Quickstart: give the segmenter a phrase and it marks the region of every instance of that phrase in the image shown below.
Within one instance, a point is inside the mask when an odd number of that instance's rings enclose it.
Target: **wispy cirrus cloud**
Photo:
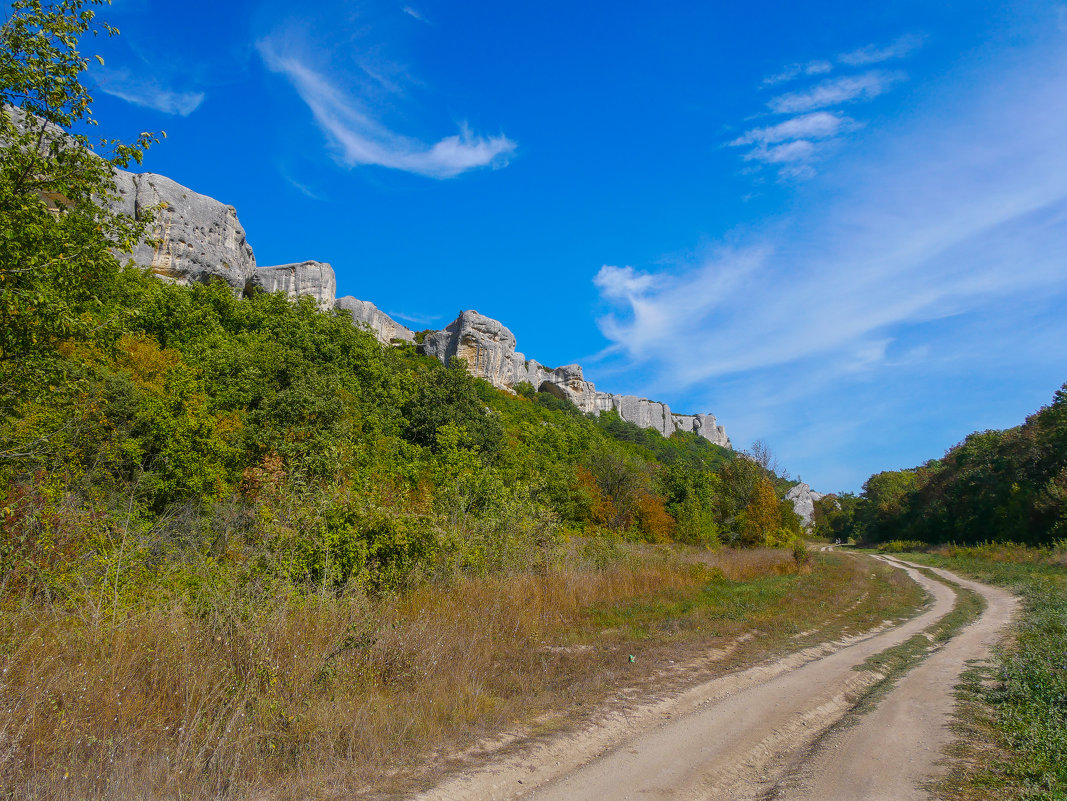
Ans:
[[[762,145],[745,154],[745,160],[755,160],[770,164],[779,164],[810,161],[814,155],[817,148],[816,143],[804,139],[800,139],[773,146]]]
[[[1044,62],[1010,76],[1001,75],[998,86],[970,86],[975,96],[947,113],[942,100],[932,100],[872,151],[832,164],[833,176],[824,189],[808,184],[808,203],[762,232],[735,241],[698,264],[657,272],[605,264],[593,280],[608,311],[598,321],[615,357],[631,371],[646,365],[648,383],[661,392],[763,376],[772,388],[788,373],[802,386],[816,371],[827,387],[890,368],[913,370],[929,359],[956,360],[954,370],[987,371],[989,358],[1008,364],[1016,355],[999,352],[996,339],[980,339],[988,328],[1027,331],[1027,311],[1036,301],[1067,300],[1063,279],[1067,241],[1067,109],[1056,99],[1067,95],[1067,68]],[[761,399],[783,414],[788,394]],[[766,146],[778,133],[752,134],[751,142]],[[955,340],[950,333],[964,330],[977,339]],[[752,401],[749,396],[735,401],[739,410]],[[952,330],[940,339],[931,332]],[[1061,342],[1056,358],[1065,358]]]
[[[767,114],[789,117],[782,122],[750,128],[727,144],[732,147],[749,146],[743,157],[744,162],[773,166],[782,180],[807,180],[816,174],[816,165],[838,150],[837,145],[850,134],[864,127],[864,123],[833,109],[875,100],[909,77],[901,70],[869,69],[856,73],[828,76],[837,68],[867,67],[894,59],[903,59],[923,44],[923,37],[908,34],[887,45],[868,45],[840,54],[834,59],[821,59],[793,64],[763,80],[761,88],[792,82],[801,82],[801,87],[777,94],[766,101]]]
[[[795,80],[799,78],[825,74],[833,71],[833,64],[829,61],[820,59],[801,64],[793,64],[774,74],[763,79],[763,86],[771,86]]]
[[[324,200],[323,196],[318,193],[306,184],[299,181],[292,177],[284,167],[279,166],[279,172],[283,179],[294,189],[302,195],[313,200]]]
[[[925,41],[924,37],[914,34],[909,34],[899,38],[888,45],[880,46],[871,44],[846,53],[841,54],[836,58],[840,63],[852,66],[866,66],[905,57],[921,47]]]
[[[742,146],[756,144],[766,145],[785,141],[801,139],[822,139],[831,138],[858,128],[861,124],[841,113],[819,111],[795,117],[774,125],[753,128],[728,144],[732,146]]]
[[[906,75],[899,71],[872,70],[859,75],[843,76],[826,80],[813,87],[784,94],[771,99],[767,105],[774,113],[783,114],[805,113],[818,109],[870,100],[882,95],[895,84],[906,79]]]
[[[129,70],[95,67],[92,73],[101,91],[135,105],[155,110],[167,114],[185,117],[193,113],[201,104],[205,98],[205,93],[201,91],[178,91],[161,86],[155,82],[133,74]]]
[[[401,8],[403,13],[422,23],[431,24],[429,19],[410,5],[406,5]]]
[[[317,124],[337,150],[341,161],[348,166],[376,165],[439,179],[451,178],[471,170],[484,167],[502,168],[515,151],[516,143],[503,135],[487,137],[476,135],[464,124],[457,134],[446,137],[432,144],[393,131],[376,119],[370,109],[356,98],[348,95],[300,56],[293,53],[283,44],[269,38],[257,42],[257,49],[267,68],[287,79],[310,109]]]

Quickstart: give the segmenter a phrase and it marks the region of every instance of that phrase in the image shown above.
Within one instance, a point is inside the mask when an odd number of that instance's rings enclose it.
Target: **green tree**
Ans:
[[[439,429],[445,426],[455,426],[461,433],[459,446],[478,451],[486,461],[495,459],[503,444],[503,427],[497,416],[487,409],[477,392],[474,382],[461,364],[454,361],[448,368],[428,371],[413,397],[404,405],[404,415],[408,422],[408,436],[412,442],[437,450],[440,446]]]
[[[766,476],[760,476],[756,481],[750,500],[740,516],[740,540],[742,544],[750,546],[759,546],[767,544],[778,532],[781,526],[782,514],[780,504],[772,483]]]
[[[885,471],[872,475],[863,485],[863,502],[857,510],[856,521],[860,529],[862,537],[878,541],[900,536],[900,516],[906,511],[909,497],[918,487],[918,473],[912,469],[899,471]]]
[[[101,315],[120,269],[112,250],[127,251],[143,233],[143,224],[107,208],[114,191],[113,170],[139,160],[154,136],[145,133],[131,146],[113,140],[100,142],[104,157],[91,150],[88,138],[74,129],[92,125],[92,98],[80,80],[90,61],[79,49],[79,39],[86,34],[115,35],[115,28],[96,21],[94,8],[104,0],[15,0],[0,31],[0,400],[0,416],[10,419],[18,402],[34,392],[47,391],[48,381],[55,381],[53,354],[62,343],[100,337],[109,330],[107,315]],[[0,454],[12,454],[11,442],[2,444]]]

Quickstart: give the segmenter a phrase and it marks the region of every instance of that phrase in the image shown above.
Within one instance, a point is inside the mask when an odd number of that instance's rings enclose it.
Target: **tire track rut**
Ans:
[[[709,681],[673,697],[607,717],[584,731],[541,744],[451,779],[417,797],[418,801],[581,801],[585,799],[785,799],[789,800],[925,799],[922,785],[935,774],[941,751],[951,737],[948,725],[954,702],[953,688],[969,659],[984,658],[1015,612],[1015,600],[1006,592],[941,571],[937,575],[982,594],[988,606],[979,618],[904,676],[875,709],[854,726],[838,731],[832,729],[883,676],[875,671],[854,669],[868,659],[921,633],[953,610],[956,594],[950,586],[921,573],[918,566],[888,558],[932,595],[932,603],[922,614],[890,629],[812,648]]]

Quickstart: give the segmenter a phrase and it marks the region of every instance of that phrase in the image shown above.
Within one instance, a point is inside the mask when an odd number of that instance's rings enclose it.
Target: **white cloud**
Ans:
[[[294,179],[283,171],[281,173],[284,180],[301,194],[311,199],[318,200],[323,200],[323,198],[308,186]]]
[[[934,321],[1003,308],[1007,300],[1063,294],[1067,244],[1067,110],[1057,99],[1067,95],[1067,70],[1043,67],[1009,82],[979,85],[992,94],[965,102],[955,92],[951,109],[938,100],[862,159],[857,155],[836,164],[825,185],[811,185],[801,207],[770,230],[718,251],[700,264],[668,273],[643,272],[630,267],[603,267],[594,282],[612,310],[599,319],[600,328],[631,370],[641,363],[650,366],[659,393],[725,377],[823,360],[838,372],[870,369],[887,360],[885,344]],[[809,140],[796,140],[782,145],[764,146],[756,158],[808,171]],[[907,353],[923,354],[921,340],[901,343]]]
[[[764,79],[761,85],[770,86],[791,81],[801,77],[807,77],[829,73],[834,68],[830,61],[823,60],[816,60],[801,64],[792,64],[781,71]]]
[[[431,24],[429,20],[422,14],[419,11],[408,5],[402,7],[402,12],[417,20],[426,24]]]
[[[344,94],[323,75],[314,70],[298,57],[280,52],[272,39],[259,41],[257,48],[268,69],[287,78],[310,109],[318,125],[337,148],[342,161],[348,166],[377,165],[440,179],[450,178],[475,168],[505,166],[516,147],[516,143],[502,135],[487,138],[473,134],[466,126],[462,126],[458,134],[446,137],[432,145],[394,132],[378,121],[355,99]]]
[[[812,162],[822,155],[833,142],[845,134],[862,127],[857,121],[843,114],[823,111],[818,111],[791,118],[772,126],[753,128],[731,142],[731,147],[755,145],[743,157],[745,161],[777,165],[779,177],[790,181],[811,179],[816,172]]]
[[[755,160],[770,164],[778,164],[794,162],[807,162],[815,155],[816,146],[813,142],[806,140],[796,140],[787,143],[771,146],[762,145],[747,153],[744,157],[746,161]]]
[[[886,92],[895,84],[905,79],[904,73],[875,70],[854,76],[845,76],[824,81],[811,88],[781,95],[771,99],[767,104],[773,112],[783,114],[796,114],[848,103],[871,100]]]
[[[815,177],[816,171],[812,165],[807,163],[793,163],[791,164],[784,164],[779,170],[779,177],[788,180],[802,181],[811,179]]]
[[[657,282],[654,276],[637,272],[631,267],[619,267],[604,265],[593,281],[605,297],[630,301],[654,288]]]
[[[755,144],[771,144],[796,139],[822,139],[831,138],[856,129],[860,125],[855,120],[842,114],[823,111],[818,111],[792,118],[772,126],[754,128],[746,132],[740,137],[730,142],[730,146],[741,146]]]
[[[868,45],[838,56],[838,62],[852,66],[864,66],[905,57],[923,45],[924,41],[923,37],[916,35],[906,35],[885,46]]]
[[[98,67],[92,71],[101,91],[138,106],[150,108],[163,113],[185,117],[193,113],[200,106],[206,95],[202,92],[181,92],[161,87],[154,82],[132,74],[127,70],[115,70]]]

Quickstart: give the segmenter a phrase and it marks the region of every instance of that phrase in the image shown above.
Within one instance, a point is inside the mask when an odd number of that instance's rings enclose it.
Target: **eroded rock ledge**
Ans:
[[[446,363],[453,357],[464,359],[471,373],[498,387],[511,389],[527,381],[534,389],[550,392],[571,401],[583,412],[598,414],[603,411],[615,410],[622,419],[645,428],[652,428],[666,437],[678,430],[693,432],[718,445],[731,447],[724,428],[718,425],[713,414],[689,415],[674,414],[666,404],[630,395],[621,395],[597,391],[594,384],[585,380],[581,366],[574,364],[550,369],[516,351],[516,339],[511,331],[499,322],[473,311],[465,311],[445,329],[427,334],[422,345],[423,352]]]
[[[183,284],[222,279],[238,293],[283,292],[292,299],[309,294],[321,308],[349,316],[354,324],[364,326],[383,343],[415,342],[414,332],[390,318],[369,301],[348,297],[336,298],[336,277],[330,264],[314,261],[274,266],[258,266],[235,208],[193,191],[164,176],[148,173],[116,172],[118,196],[114,209],[142,220],[148,212],[154,216],[149,240],[123,256],[149,268],[161,278]],[[573,402],[582,412],[597,414],[612,409],[624,420],[669,436],[676,431],[694,432],[717,445],[732,447],[725,430],[711,414],[677,415],[666,404],[638,397],[597,391],[594,384],[584,379],[582,368],[576,364],[551,369],[517,351],[515,336],[502,324],[475,311],[465,311],[445,329],[427,334],[419,349],[447,364],[453,356],[464,360],[472,374],[508,391],[525,382]]]

